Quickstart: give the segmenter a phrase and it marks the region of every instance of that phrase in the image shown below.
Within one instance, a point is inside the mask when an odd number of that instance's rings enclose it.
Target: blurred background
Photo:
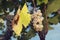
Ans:
[[[30,14],[32,11],[34,7],[34,4],[32,0],[0,0],[0,39],[1,39],[6,36],[5,35],[6,33],[11,34],[9,37],[9,40],[40,40],[40,38],[37,32],[34,31],[29,25],[26,29],[23,29],[23,31],[21,37],[19,36],[18,38],[15,34],[15,33],[12,34],[12,32],[8,31],[6,31],[11,29],[11,22],[15,14],[15,15],[20,4],[22,10],[22,7],[23,7],[24,3],[26,3],[28,7]],[[39,9],[42,11],[42,13],[46,13],[47,16],[48,25],[47,25],[48,26],[48,32],[46,36],[46,38],[45,38],[46,40],[60,40],[60,0],[36,0],[34,1],[35,2],[35,5],[37,10]],[[25,34],[25,33],[27,33]],[[46,7],[46,8],[45,7]],[[44,8],[45,8],[45,9]],[[44,15],[44,14],[43,14]],[[45,16],[44,16],[45,17]],[[45,26],[45,25],[44,25]],[[12,35],[12,36],[11,36]],[[6,37],[7,37],[7,36]]]

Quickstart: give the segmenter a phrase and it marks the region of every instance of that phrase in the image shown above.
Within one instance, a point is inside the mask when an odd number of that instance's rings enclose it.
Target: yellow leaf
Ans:
[[[4,23],[4,21],[1,17],[0,19],[0,23]]]
[[[15,33],[19,36],[23,28],[22,25],[24,25],[25,29],[27,27],[30,22],[31,18],[31,16],[28,12],[28,9],[26,3],[25,4],[22,9],[20,13],[20,9],[18,9],[17,14],[19,15],[19,19],[17,25],[14,25],[13,29]]]
[[[28,12],[28,7],[27,9],[26,3],[22,9],[22,10],[20,14],[20,18],[22,22],[22,23],[26,28],[27,26],[30,22],[31,18],[31,16]]]

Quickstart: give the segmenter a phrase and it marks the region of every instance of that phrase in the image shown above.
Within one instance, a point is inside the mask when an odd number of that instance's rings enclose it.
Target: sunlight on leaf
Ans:
[[[19,9],[18,8],[18,12],[17,12],[19,16],[18,24],[13,26],[15,27],[13,29],[15,33],[19,36],[21,32],[23,27],[21,26],[24,25],[25,29],[27,27],[30,22],[31,18],[31,16],[28,12],[28,9],[26,3],[25,4],[22,9],[20,13]]]
[[[46,5],[48,2],[48,0],[43,0],[43,1]]]
[[[39,5],[43,3],[47,4],[48,2],[48,0],[37,0],[37,5]]]
[[[0,23],[4,23],[4,20],[0,18]]]

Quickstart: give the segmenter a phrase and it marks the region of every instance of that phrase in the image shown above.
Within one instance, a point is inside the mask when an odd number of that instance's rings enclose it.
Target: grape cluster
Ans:
[[[32,18],[33,28],[37,31],[42,31],[43,30],[43,26],[42,22],[44,19],[44,17],[42,15],[41,10],[36,10],[38,11],[34,11],[31,17]]]

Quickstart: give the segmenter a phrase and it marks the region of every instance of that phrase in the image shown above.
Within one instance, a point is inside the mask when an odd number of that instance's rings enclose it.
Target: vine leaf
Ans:
[[[17,36],[19,36],[21,32],[23,27],[22,26],[22,25],[26,28],[30,22],[31,18],[31,16],[28,12],[28,9],[26,3],[25,3],[21,11],[22,12],[20,12],[19,8],[17,12],[19,16],[18,23],[14,25],[13,29]]]
[[[48,5],[47,12],[49,14],[56,11],[60,8],[60,0],[55,0],[50,4]]]
[[[48,2],[48,0],[37,0],[37,5],[39,5],[43,3],[47,4]]]

